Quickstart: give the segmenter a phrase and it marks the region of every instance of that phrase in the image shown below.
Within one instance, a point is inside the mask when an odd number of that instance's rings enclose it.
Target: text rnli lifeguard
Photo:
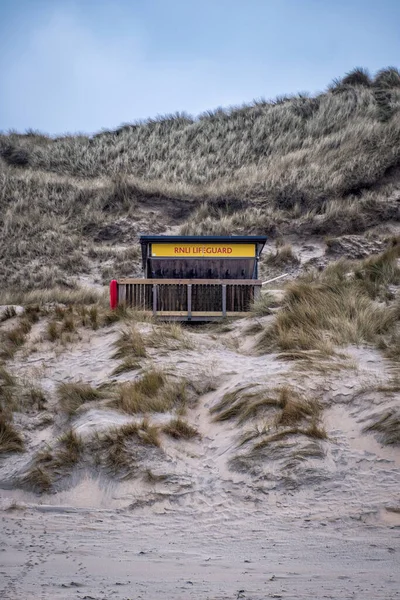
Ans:
[[[153,257],[202,258],[219,258],[242,257],[255,257],[256,249],[255,244],[242,244],[238,243],[226,244],[190,244],[152,243],[151,254]]]

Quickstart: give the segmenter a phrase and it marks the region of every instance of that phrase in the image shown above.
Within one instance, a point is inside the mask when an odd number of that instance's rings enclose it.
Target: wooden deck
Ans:
[[[155,316],[167,320],[212,320],[232,316],[242,316],[247,314],[254,299],[261,289],[261,280],[187,279],[140,279],[126,278],[117,281],[117,291],[118,305],[123,305],[143,311],[151,312]]]

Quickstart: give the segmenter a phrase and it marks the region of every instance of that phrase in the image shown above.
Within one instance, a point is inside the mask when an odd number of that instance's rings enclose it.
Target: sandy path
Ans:
[[[1,544],[1,597],[5,600],[38,598],[49,599],[86,599],[171,598],[224,599],[243,598],[257,600],[268,598],[300,599],[323,598],[395,599],[400,597],[399,553],[400,549],[399,530],[355,525],[341,527],[328,523],[324,525],[280,519],[268,512],[267,506],[257,510],[243,504],[236,518],[215,509],[212,519],[196,513],[177,514],[172,506],[158,514],[147,510],[140,513],[99,511],[65,512],[59,510],[45,511],[8,512],[2,516],[2,529],[7,541]]]

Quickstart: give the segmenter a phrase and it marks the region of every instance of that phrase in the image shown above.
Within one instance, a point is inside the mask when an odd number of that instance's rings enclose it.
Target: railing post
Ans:
[[[227,286],[228,285],[224,284],[222,286],[222,313],[223,317],[226,317],[227,299]]]
[[[153,316],[156,316],[157,312],[157,285],[155,284],[153,284]]]
[[[190,319],[192,315],[192,286],[193,285],[189,284],[187,286],[187,308],[188,318]]]

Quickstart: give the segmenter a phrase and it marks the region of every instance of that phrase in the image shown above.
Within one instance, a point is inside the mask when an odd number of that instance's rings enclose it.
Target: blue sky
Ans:
[[[14,129],[21,131],[31,128],[54,134],[79,131],[89,133],[139,119],[180,111],[196,114],[220,106],[238,105],[256,98],[271,98],[281,94],[305,91],[312,93],[324,90],[330,81],[357,66],[367,67],[371,72],[389,65],[400,66],[400,1],[396,0],[0,0],[0,130]]]

